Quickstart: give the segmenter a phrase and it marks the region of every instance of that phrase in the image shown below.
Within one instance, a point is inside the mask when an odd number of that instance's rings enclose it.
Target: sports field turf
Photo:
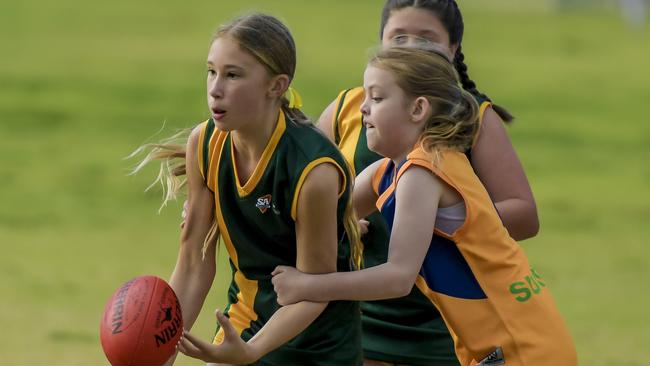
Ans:
[[[4,1],[0,7],[0,234],[0,365],[107,365],[99,345],[98,324],[106,300],[121,283],[140,274],[153,274],[168,278],[175,262],[179,232],[179,204],[172,205],[157,214],[161,194],[142,192],[157,172],[152,168],[133,178],[126,175],[131,163],[121,159],[145,141],[151,141],[206,119],[205,59],[211,34],[218,24],[250,9],[266,10],[288,22],[300,50],[295,85],[304,98],[306,112],[316,117],[339,90],[360,84],[367,51],[377,40],[381,1],[151,1],[90,2],[77,0],[43,1]],[[465,51],[470,72],[480,89],[518,116],[509,132],[526,169],[537,200],[541,222],[540,235],[522,243],[536,269],[545,276],[577,343],[581,365],[647,365],[650,263],[650,128],[646,112],[650,89],[650,25],[638,30],[627,27],[614,7],[560,11],[544,1],[462,0],[466,21]],[[214,331],[213,309],[222,305],[227,281],[226,258],[221,256],[219,275],[194,332],[208,339]],[[201,365],[183,356],[176,365]],[[165,131],[152,137],[165,123]]]

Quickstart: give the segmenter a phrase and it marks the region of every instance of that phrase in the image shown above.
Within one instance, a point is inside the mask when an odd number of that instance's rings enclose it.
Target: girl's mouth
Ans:
[[[217,108],[214,108],[212,109],[213,117],[215,120],[220,120],[225,116],[226,112],[225,110]]]

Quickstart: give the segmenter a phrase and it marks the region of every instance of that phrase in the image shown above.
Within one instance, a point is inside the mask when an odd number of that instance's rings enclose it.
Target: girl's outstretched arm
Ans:
[[[405,296],[411,291],[428,249],[432,238],[437,208],[443,189],[443,183],[430,172],[421,167],[412,167],[407,170],[400,179],[396,191],[396,209],[391,236],[387,263],[359,271],[331,273],[322,275],[308,275],[290,267],[280,266],[274,271],[273,283],[280,304],[288,304],[303,300],[316,301],[355,300],[377,300]]]
[[[339,188],[341,186],[339,170],[333,165],[326,162],[315,167],[307,176],[297,196],[296,219],[297,254],[296,268],[307,273],[326,273],[336,271],[337,255],[337,207]],[[227,330],[232,328],[227,317],[218,314],[218,319],[225,331],[223,343],[217,346],[203,342],[188,334],[181,350],[192,357],[198,358],[208,362],[243,364],[253,363],[264,355],[287,342],[307,328],[322,312],[327,307],[327,302],[301,302],[279,308],[257,334],[247,342],[243,342],[237,332]]]
[[[199,171],[197,154],[199,136],[201,125],[193,130],[188,140],[186,154],[186,167],[188,195],[187,200],[187,215],[184,220],[181,236],[181,242],[176,264],[170,279],[170,284],[179,298],[183,312],[184,328],[190,329],[198,316],[206,296],[212,284],[216,270],[216,232],[213,239],[209,244],[203,257],[203,248],[206,237],[212,225],[214,216],[214,198],[212,193],[206,185]]]
[[[206,238],[214,220],[214,198],[212,193],[206,185],[199,171],[197,153],[201,125],[192,131],[188,140],[186,151],[186,169],[188,197],[183,209],[185,214],[181,228],[181,242],[176,264],[169,282],[180,300],[185,329],[191,329],[199,314],[214,279],[216,271],[216,239],[219,233],[215,231],[211,237],[215,238],[209,242],[204,255],[203,248]],[[175,355],[164,365],[170,366],[175,362]]]
[[[538,233],[539,225],[536,204],[527,178],[501,120],[491,107],[485,111],[478,137],[472,149],[472,159],[471,163],[478,176],[490,195],[500,215],[504,225],[515,240],[522,240],[533,237]]]

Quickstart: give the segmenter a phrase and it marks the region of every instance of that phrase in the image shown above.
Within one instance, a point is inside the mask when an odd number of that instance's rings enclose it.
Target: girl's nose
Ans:
[[[363,103],[362,103],[360,107],[360,111],[363,116],[368,116],[370,111],[369,110],[368,103],[368,99],[366,98]]]
[[[222,79],[218,77],[214,77],[213,79],[208,81],[208,91],[209,95],[216,99],[222,98],[223,96],[223,86],[221,80]]]

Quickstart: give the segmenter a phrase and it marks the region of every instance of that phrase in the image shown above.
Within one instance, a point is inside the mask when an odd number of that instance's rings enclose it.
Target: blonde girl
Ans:
[[[359,310],[356,302],[299,302],[282,308],[277,304],[270,273],[277,265],[291,265],[307,273],[324,273],[349,270],[360,252],[356,222],[350,202],[352,179],[338,150],[299,112],[299,97],[289,88],[296,66],[295,44],[289,30],[276,18],[261,14],[252,14],[237,19],[219,29],[211,44],[207,59],[207,97],[211,118],[192,130],[185,151],[175,151],[169,144],[156,145],[146,160],[159,157],[172,174],[187,174],[188,201],[179,254],[170,282],[180,299],[186,328],[190,329],[198,315],[215,276],[215,237],[222,237],[229,255],[232,278],[225,311],[216,313],[220,327],[212,343],[203,341],[187,332],[178,349],[187,355],[210,363],[270,365],[355,365],[361,363]],[[171,161],[180,156],[184,161],[177,167]],[[181,186],[172,180],[172,188]]]
[[[309,276],[290,267],[277,267],[273,281],[280,303],[287,304],[297,301],[372,300],[400,297],[409,293],[414,284],[439,310],[454,339],[456,355],[461,365],[576,365],[577,361],[572,340],[555,306],[546,281],[530,265],[522,249],[508,234],[487,192],[474,172],[464,152],[472,144],[478,128],[478,107],[474,98],[460,86],[457,74],[445,55],[437,52],[409,47],[383,49],[370,61],[364,75],[365,98],[361,107],[366,133],[368,148],[386,158],[374,163],[358,175],[355,185],[354,200],[358,215],[363,216],[378,208],[390,228],[390,242],[387,262],[361,271]]]

